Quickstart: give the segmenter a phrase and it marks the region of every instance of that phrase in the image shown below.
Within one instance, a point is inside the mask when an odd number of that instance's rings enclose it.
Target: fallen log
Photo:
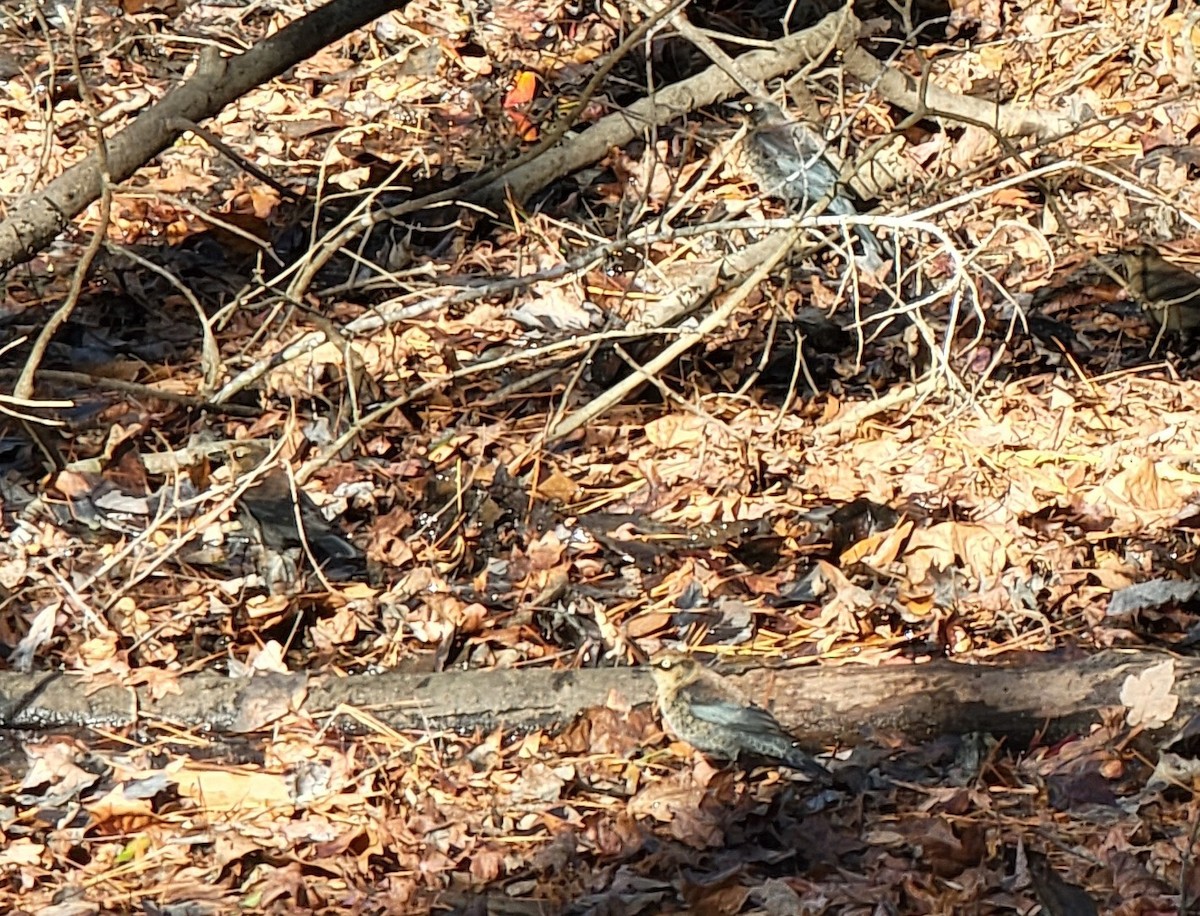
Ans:
[[[161,680],[151,687],[105,687],[90,693],[84,680],[68,674],[55,675],[32,690],[29,674],[0,673],[0,728],[31,730],[70,727],[153,727],[159,723],[217,734],[246,733],[271,726],[294,712],[350,730],[361,725],[347,712],[360,711],[395,729],[469,733],[498,727],[517,732],[564,727],[589,707],[634,705],[652,700],[652,684],[643,668],[559,670],[525,668],[416,674],[389,672],[340,677],[297,674],[234,679],[211,673],[181,676],[176,691],[164,692]],[[1121,705],[1126,681],[1171,658],[1162,652],[1109,650],[1074,659],[1047,658],[1020,665],[988,665],[935,661],[879,667],[754,668],[730,677],[745,691],[771,707],[779,719],[802,740],[826,744],[855,744],[869,729],[899,732],[919,741],[938,734],[986,732],[1023,742],[1037,732],[1052,737],[1083,733],[1099,721],[1100,709]],[[1200,660],[1173,658],[1175,714],[1163,728],[1179,729],[1200,702]]]

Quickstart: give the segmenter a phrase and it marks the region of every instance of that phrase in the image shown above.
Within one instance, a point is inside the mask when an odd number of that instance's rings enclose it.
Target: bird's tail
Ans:
[[[880,242],[871,230],[865,226],[859,226],[854,230],[864,249],[863,263],[870,271],[876,271],[882,266],[884,259],[883,250]]]
[[[829,770],[802,750],[798,745],[793,744],[782,757],[782,761],[790,767],[804,773],[814,780],[823,780],[828,778],[832,775]]]
[[[873,272],[879,270],[885,259],[884,250],[879,240],[867,226],[860,225],[853,228],[853,232],[858,239],[863,249],[862,266]],[[858,216],[859,212],[851,200],[842,194],[837,194],[827,203],[826,210],[831,214],[843,216]]]

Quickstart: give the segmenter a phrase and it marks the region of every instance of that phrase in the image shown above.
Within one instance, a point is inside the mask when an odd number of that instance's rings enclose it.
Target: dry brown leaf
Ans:
[[[1126,721],[1132,727],[1142,726],[1151,729],[1159,728],[1171,720],[1178,706],[1179,698],[1173,691],[1175,684],[1174,660],[1166,659],[1159,663],[1148,667],[1142,671],[1128,676],[1123,683],[1120,694],[1121,701],[1127,708]]]
[[[269,814],[274,817],[289,817],[295,808],[287,780],[283,775],[243,768],[207,769],[190,763],[167,769],[168,778],[177,785],[180,794],[215,812],[237,811],[247,814]]]

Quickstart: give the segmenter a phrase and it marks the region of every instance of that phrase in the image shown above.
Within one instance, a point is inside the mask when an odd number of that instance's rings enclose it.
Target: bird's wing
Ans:
[[[1200,279],[1186,270],[1159,258],[1158,263],[1152,262],[1147,263],[1143,281],[1145,297],[1152,302],[1160,301],[1169,304],[1184,304],[1194,306],[1200,305]]]
[[[704,683],[692,683],[687,688],[692,713],[698,719],[718,725],[731,726],[746,731],[770,734],[786,734],[776,719],[766,710],[756,706],[751,706],[731,695]]]
[[[791,143],[787,134],[782,131],[773,130],[762,132],[755,136],[754,140],[767,155],[782,160],[786,157],[794,158],[797,152],[796,147]]]

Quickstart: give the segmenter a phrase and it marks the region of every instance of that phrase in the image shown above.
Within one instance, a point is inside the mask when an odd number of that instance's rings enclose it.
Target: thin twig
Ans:
[[[108,167],[107,143],[100,119],[100,108],[88,81],[84,77],[78,46],[78,27],[82,12],[82,0],[77,0],[74,16],[69,17],[65,9],[61,10],[61,16],[70,19],[68,31],[73,70],[87,114],[88,122],[97,144],[96,153],[101,185],[100,207],[97,226],[76,268],[65,300],[45,324],[35,339],[30,353],[13,389],[13,397],[26,400],[33,396],[36,373],[51,341],[59,329],[68,319],[78,304],[90,268],[104,243],[111,219],[113,190]]]

